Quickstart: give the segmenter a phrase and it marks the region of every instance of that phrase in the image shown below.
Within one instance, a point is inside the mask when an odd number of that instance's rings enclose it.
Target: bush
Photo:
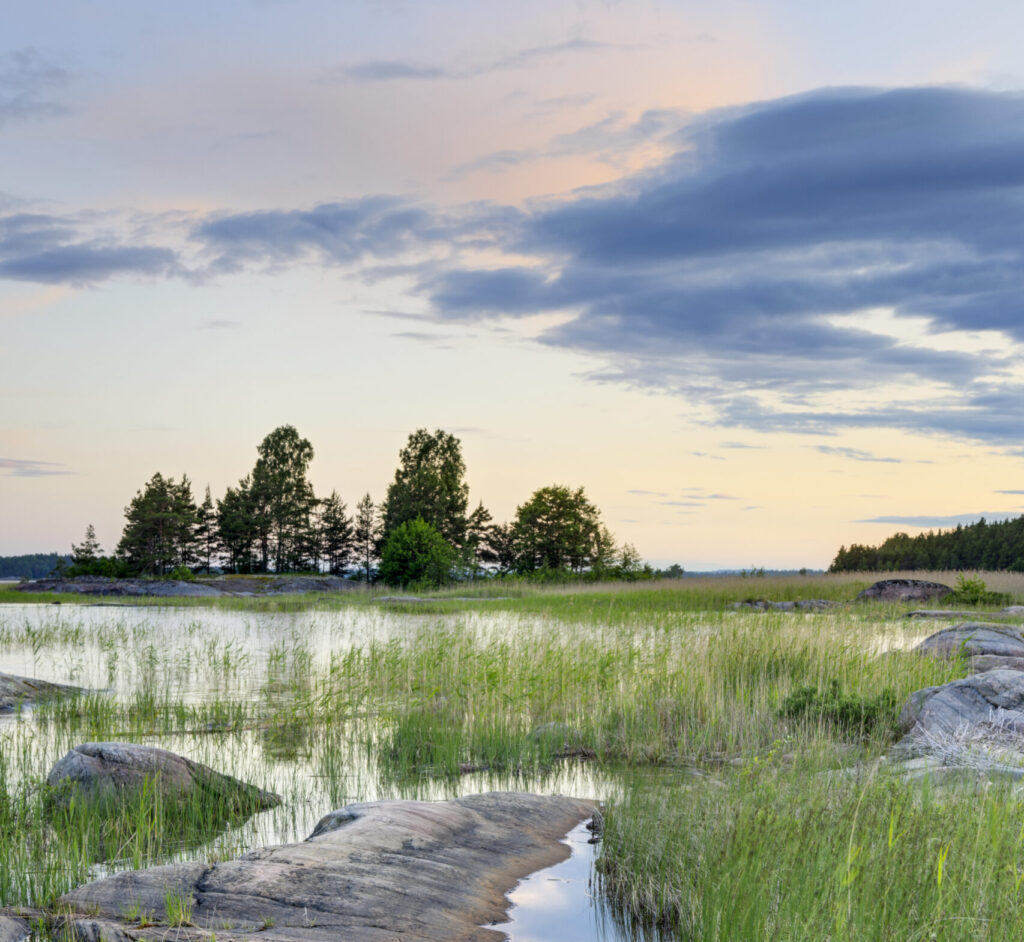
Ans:
[[[944,601],[968,605],[1008,605],[1012,599],[1008,593],[989,591],[985,582],[980,577],[970,578],[961,573],[958,577],[956,586],[952,594],[948,595]]]
[[[381,581],[394,586],[424,588],[436,588],[450,583],[457,554],[436,528],[419,518],[400,525],[392,531],[382,550],[378,574]]]
[[[195,581],[195,575],[189,567],[183,565],[179,565],[170,572],[168,578],[172,580],[187,581]]]
[[[807,718],[823,720],[842,732],[869,735],[875,732],[887,732],[895,728],[897,702],[894,692],[888,688],[875,697],[858,696],[841,692],[839,680],[832,679],[826,691],[819,691],[815,685],[803,685],[795,689],[784,699],[779,712],[780,716],[793,719]]]

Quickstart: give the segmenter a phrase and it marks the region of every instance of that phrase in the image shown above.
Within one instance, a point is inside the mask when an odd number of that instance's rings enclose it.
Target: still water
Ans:
[[[147,696],[166,702],[229,706],[238,703],[277,709],[299,680],[314,685],[353,646],[402,641],[427,628],[459,627],[485,637],[511,638],[561,628],[543,619],[504,613],[465,613],[454,616],[396,614],[374,608],[265,613],[195,608],[61,605],[0,605],[0,671],[81,686],[121,704]],[[570,759],[538,773],[480,771],[456,777],[421,776],[396,780],[377,764],[378,721],[370,714],[328,730],[297,724],[209,724],[209,728],[112,730],[106,727],[71,731],[25,710],[17,715],[0,715],[0,750],[8,758],[8,787],[16,787],[18,777],[43,778],[56,760],[78,742],[101,738],[123,738],[168,749],[281,794],[283,805],[255,816],[198,847],[173,849],[166,859],[227,859],[255,847],[303,840],[326,812],[351,802],[393,798],[440,800],[483,791],[518,790],[603,799],[616,793],[622,783],[615,771]],[[511,895],[510,923],[495,927],[517,942],[637,941],[642,936],[615,921],[590,882],[596,850],[581,827],[566,838],[573,855],[562,864],[526,879]],[[115,860],[96,865],[94,877],[128,865]]]

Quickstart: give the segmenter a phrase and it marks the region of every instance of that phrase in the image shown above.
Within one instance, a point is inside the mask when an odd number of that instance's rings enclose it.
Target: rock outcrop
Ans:
[[[93,800],[112,798],[156,785],[166,798],[182,800],[192,797],[233,813],[251,813],[280,804],[278,796],[166,750],[129,743],[103,742],[78,745],[54,765],[47,778],[47,784],[54,787],[67,801],[74,794]]]
[[[861,592],[856,596],[857,600],[902,601],[920,601],[945,598],[954,591],[951,587],[943,584],[922,580],[907,579],[891,579],[877,582]]]
[[[32,704],[43,700],[80,693],[80,688],[4,673],[0,673],[0,713],[13,711],[23,704]]]
[[[97,576],[38,580],[19,584],[16,588],[20,592],[70,594],[104,597],[242,597],[341,592],[358,589],[359,583],[336,576],[303,576],[271,576],[205,577],[191,581],[162,579],[117,579]]]
[[[833,600],[815,599],[809,599],[778,601],[762,600],[749,600],[733,603],[733,608],[737,610],[784,611],[821,611],[831,609],[841,604]]]
[[[78,937],[118,939],[166,938],[173,915],[168,913],[169,901],[188,913],[188,926],[172,929],[176,938],[240,940],[259,930],[262,942],[391,942],[396,939],[427,942],[497,942],[504,934],[482,926],[502,920],[508,904],[505,895],[521,877],[566,858],[570,851],[560,840],[576,825],[594,815],[594,803],[565,797],[491,792],[443,802],[385,801],[351,805],[324,817],[307,841],[254,851],[232,861],[209,865],[205,862],[183,863],[118,874],[81,887],[61,898],[61,908],[71,908],[63,927]],[[142,929],[124,919],[126,909],[151,914],[160,925]]]
[[[943,685],[921,689],[912,694],[900,713],[899,726],[906,734],[893,750],[896,757],[919,756],[932,757],[944,765],[972,768],[982,772],[997,771],[1018,779],[1024,775],[1024,672],[1007,669],[994,669]]]

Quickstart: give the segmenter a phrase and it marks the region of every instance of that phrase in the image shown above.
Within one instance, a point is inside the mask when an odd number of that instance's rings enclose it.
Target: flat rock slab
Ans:
[[[38,580],[16,585],[18,591],[30,593],[69,593],[103,597],[207,597],[276,595],[344,592],[359,589],[359,583],[336,576],[273,576],[214,577],[202,578],[191,581],[163,579],[89,577]]]
[[[157,785],[167,797],[179,799],[196,794],[229,812],[250,813],[275,806],[281,802],[279,797],[167,750],[128,743],[102,742],[81,744],[75,747],[54,765],[47,778],[47,784],[54,787],[65,786],[62,793],[69,800],[75,792],[92,799],[141,790],[149,785]]]
[[[185,863],[123,873],[88,884],[60,898],[72,911],[67,928],[83,937],[117,939],[165,939],[171,931],[176,939],[240,940],[258,929],[262,942],[393,942],[397,939],[436,942],[496,942],[504,934],[483,926],[503,920],[508,904],[505,894],[524,876],[565,859],[571,852],[561,840],[574,826],[594,815],[595,803],[566,797],[511,793],[485,793],[445,802],[385,801],[351,805],[325,816],[307,841],[255,851],[233,861],[215,864]],[[167,899],[184,900],[191,908],[191,927],[167,928]],[[123,919],[126,907],[136,906],[165,924],[142,929]]]
[[[801,600],[773,601],[769,600],[751,600],[734,603],[732,607],[737,610],[784,611],[824,611],[838,606],[842,603],[831,600],[817,599],[803,599]]]
[[[979,612],[967,610],[917,609],[907,613],[906,618],[923,618],[946,619],[978,617]],[[1024,606],[1010,606],[996,612],[985,612],[983,617],[990,618],[1017,617],[1024,615]]]
[[[0,713],[11,712],[23,704],[31,704],[47,699],[77,694],[82,692],[80,688],[4,673],[0,673]]]
[[[857,595],[856,600],[905,601],[921,601],[944,598],[954,591],[951,587],[943,584],[923,580],[905,579],[891,579],[877,582],[861,592]]]

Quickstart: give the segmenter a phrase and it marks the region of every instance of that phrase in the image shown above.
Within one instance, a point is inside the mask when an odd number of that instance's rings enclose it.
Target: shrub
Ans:
[[[820,691],[815,685],[803,685],[793,690],[783,701],[779,712],[780,716],[793,719],[807,718],[823,720],[842,732],[867,735],[877,732],[887,732],[895,727],[897,701],[894,692],[888,688],[874,697],[858,696],[842,692],[838,679],[832,679],[825,691]]]
[[[952,594],[948,595],[944,601],[968,605],[1007,605],[1011,600],[1010,594],[1004,593],[989,591],[985,582],[979,577],[970,578],[961,573],[958,577],[956,586]]]
[[[381,553],[379,577],[386,584],[404,587],[436,588],[451,582],[456,553],[436,528],[418,518],[400,525],[393,530],[386,542]]]

